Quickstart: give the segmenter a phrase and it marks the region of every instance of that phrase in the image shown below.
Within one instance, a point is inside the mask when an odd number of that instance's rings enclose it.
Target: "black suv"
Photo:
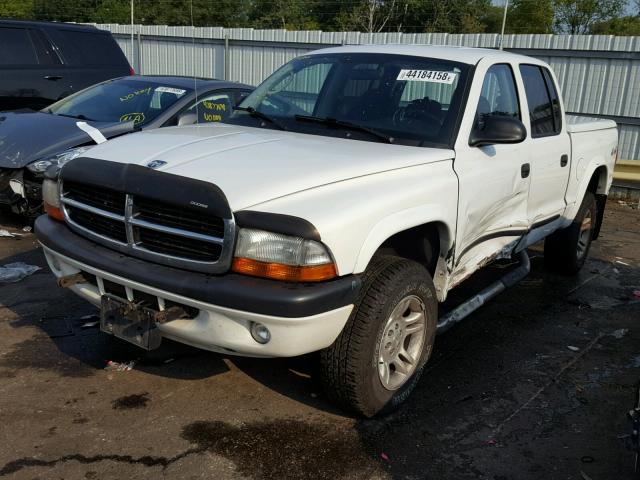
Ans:
[[[61,23],[0,20],[0,111],[24,108],[39,110],[68,95],[89,86],[105,80],[134,73],[122,51],[109,32],[94,27]]]

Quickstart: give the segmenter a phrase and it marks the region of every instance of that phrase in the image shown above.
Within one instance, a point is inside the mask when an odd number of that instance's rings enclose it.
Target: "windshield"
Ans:
[[[430,58],[387,54],[343,53],[304,56],[287,63],[268,78],[242,102],[239,109],[226,121],[230,123],[277,128],[300,132],[372,141],[381,141],[421,146],[451,146],[469,70],[469,65]],[[265,114],[272,121],[265,121]]]
[[[100,84],[66,98],[50,106],[44,111],[57,115],[68,116],[84,120],[103,122],[126,122],[133,121],[136,126],[140,126],[151,121],[192,90],[163,85],[156,82],[150,82],[120,79]]]

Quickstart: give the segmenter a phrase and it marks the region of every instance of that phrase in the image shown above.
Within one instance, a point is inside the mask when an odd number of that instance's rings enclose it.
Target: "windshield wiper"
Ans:
[[[394,143],[395,139],[394,138],[376,130],[368,127],[351,122],[328,117],[325,118],[321,117],[302,115],[295,115],[294,118],[298,121],[323,124],[334,127],[340,127],[370,134],[387,143]]]
[[[71,118],[82,120],[87,120],[91,121],[92,120],[83,115],[82,114],[78,115],[63,114],[59,113],[55,113],[54,115],[56,115]],[[48,113],[52,113],[51,111]]]
[[[274,125],[283,131],[287,130],[286,126],[279,121],[257,110],[253,107],[249,106],[250,107],[241,107],[237,106],[232,108],[235,110],[244,111],[251,116],[268,122]]]

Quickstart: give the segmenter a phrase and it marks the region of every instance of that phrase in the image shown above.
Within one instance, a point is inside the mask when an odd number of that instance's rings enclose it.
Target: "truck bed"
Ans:
[[[611,128],[616,128],[616,123],[612,120],[591,117],[571,115],[566,115],[567,123],[567,131],[570,133],[577,133],[589,131],[603,130]]]

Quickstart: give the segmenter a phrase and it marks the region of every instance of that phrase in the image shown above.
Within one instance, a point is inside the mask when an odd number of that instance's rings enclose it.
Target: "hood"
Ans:
[[[36,160],[60,153],[67,149],[93,142],[89,135],[77,127],[76,122],[81,121],[77,119],[39,112],[0,112],[0,168],[22,168]],[[111,123],[86,121],[92,126],[100,130],[107,139],[133,130],[133,123]]]
[[[368,175],[455,158],[452,150],[395,145],[265,129],[216,124],[166,128],[128,135],[92,148],[88,157],[146,166],[153,161],[160,165],[156,170],[209,182],[217,185],[226,195],[232,210],[239,210],[280,197],[320,186]]]

